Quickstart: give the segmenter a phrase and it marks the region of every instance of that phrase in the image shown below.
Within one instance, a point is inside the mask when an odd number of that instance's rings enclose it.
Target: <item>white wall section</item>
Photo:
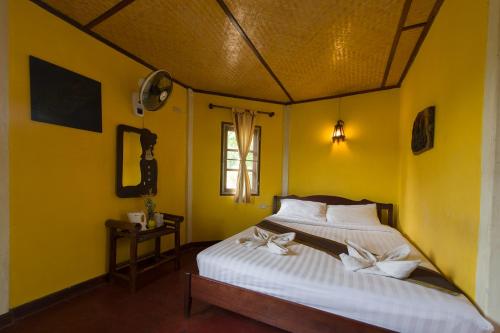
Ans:
[[[9,308],[9,233],[10,223],[9,200],[9,77],[8,58],[9,54],[8,31],[8,0],[0,0],[0,48],[1,52],[0,57],[0,314],[8,312]]]
[[[480,223],[476,280],[476,301],[489,319],[495,322],[497,326],[500,322],[500,283],[498,279],[500,275],[500,261],[498,257],[500,250],[500,117],[498,116],[500,108],[500,22],[500,0],[489,0],[489,19],[485,83],[482,140],[482,168],[481,191]]]
[[[190,87],[187,91],[187,111],[188,109],[187,118],[187,168],[186,191],[186,218],[187,238],[186,242],[189,243],[192,241],[192,204],[193,192],[192,194],[193,186],[193,133],[194,111],[194,95],[193,91]]]
[[[288,195],[288,185],[289,155],[290,133],[290,127],[291,105],[284,105],[283,108],[283,147],[282,151],[283,155],[282,160],[282,191],[281,195]]]

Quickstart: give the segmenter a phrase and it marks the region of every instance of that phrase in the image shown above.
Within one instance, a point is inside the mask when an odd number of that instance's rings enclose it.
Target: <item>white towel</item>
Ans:
[[[410,247],[406,244],[400,246],[392,250],[388,251],[382,255],[378,256],[365,249],[353,242],[346,240],[346,244],[348,248],[349,255],[344,253],[339,256],[346,269],[353,271],[388,276],[400,279],[408,278],[411,273],[417,268],[421,261],[419,260],[405,260],[411,252]]]
[[[296,237],[294,232],[272,235],[266,231],[262,229],[255,227],[252,237],[241,238],[236,241],[237,243],[250,248],[255,249],[264,245],[268,251],[275,254],[286,255],[289,251],[286,245],[290,242]]]

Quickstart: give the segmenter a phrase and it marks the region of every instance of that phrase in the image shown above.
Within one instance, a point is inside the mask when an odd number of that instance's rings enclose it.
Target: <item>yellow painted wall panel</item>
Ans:
[[[137,87],[138,79],[148,74],[148,69],[113,50],[28,1],[10,1],[10,127],[11,269],[11,285],[10,306],[13,307],[100,275],[106,271],[106,232],[103,221],[108,218],[125,218],[126,212],[144,208],[142,198],[120,199],[115,195],[116,127],[120,123],[142,128],[143,120],[132,115],[131,94]],[[30,117],[29,73],[28,59],[30,54],[101,82],[102,86],[102,106],[103,134],[32,121]],[[159,136],[155,152],[159,165],[159,183],[158,208],[183,215],[185,210],[186,148],[186,90],[176,85],[171,99],[161,111],[147,114],[143,124]],[[125,258],[125,248],[120,247],[120,258]],[[168,239],[163,247],[171,247],[172,241]],[[182,112],[172,112],[174,105]]]
[[[480,203],[481,141],[481,130],[488,5],[487,1],[454,0],[445,1],[418,55],[401,88],[401,153],[400,224],[403,232],[421,248],[442,271],[470,296],[474,297]],[[436,105],[435,134],[434,149],[417,156],[413,155],[410,147],[412,124],[417,113],[430,105]]]
[[[282,144],[282,106],[278,105],[210,95],[195,93],[194,98],[193,197],[193,241],[219,240],[235,234],[250,226],[259,222],[262,218],[271,214],[272,197],[281,192]],[[223,109],[208,109],[208,103],[277,112],[275,116],[271,118],[266,115],[258,115],[256,124],[261,126],[261,173],[260,196],[253,196],[251,204],[239,204],[235,203],[232,196],[220,196],[221,138],[221,122],[232,122],[231,111]],[[260,205],[267,205],[263,209]]]
[[[398,139],[399,111],[399,89],[390,90],[336,99],[293,105],[290,118],[291,138],[289,164],[289,193],[300,195],[321,194],[336,195],[354,199],[368,199],[382,202],[397,203],[399,137]],[[338,118],[339,100],[341,117],[345,122],[346,141],[333,144],[331,139],[334,126]]]

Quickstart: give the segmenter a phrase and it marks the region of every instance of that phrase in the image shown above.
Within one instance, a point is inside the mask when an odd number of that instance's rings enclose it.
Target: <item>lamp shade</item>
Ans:
[[[332,140],[335,144],[335,142],[345,141],[345,135],[343,125],[344,127],[344,121],[340,120],[338,120],[334,128],[333,134],[332,136]]]

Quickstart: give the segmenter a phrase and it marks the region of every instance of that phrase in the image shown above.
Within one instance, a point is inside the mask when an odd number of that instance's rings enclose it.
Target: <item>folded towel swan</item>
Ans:
[[[289,242],[293,241],[296,233],[292,232],[281,234],[272,235],[266,231],[262,229],[255,227],[252,237],[241,238],[236,241],[237,243],[249,248],[254,249],[259,248],[257,247],[265,246],[269,252],[276,254],[285,255],[289,252],[288,248],[286,246]]]
[[[346,269],[357,272],[367,273],[387,276],[399,279],[405,279],[409,277],[412,272],[416,269],[421,262],[420,260],[403,260],[407,258],[411,251],[410,247],[406,244],[400,246],[387,252],[380,256],[378,256],[365,249],[353,242],[346,240],[346,244],[348,249],[348,255],[344,253],[340,254],[340,258]]]
[[[400,246],[387,252],[380,256],[374,254],[353,242],[346,240],[346,244],[349,254],[343,253],[339,256],[346,269],[351,271],[381,275],[401,279],[406,279],[418,266],[422,262],[419,260],[405,260],[411,252],[410,247],[406,244]],[[295,232],[279,234],[272,234],[260,228],[255,227],[252,236],[238,239],[235,242],[251,249],[255,249],[260,247],[264,247],[271,253],[282,255],[286,255],[289,251],[286,245],[295,239]]]

